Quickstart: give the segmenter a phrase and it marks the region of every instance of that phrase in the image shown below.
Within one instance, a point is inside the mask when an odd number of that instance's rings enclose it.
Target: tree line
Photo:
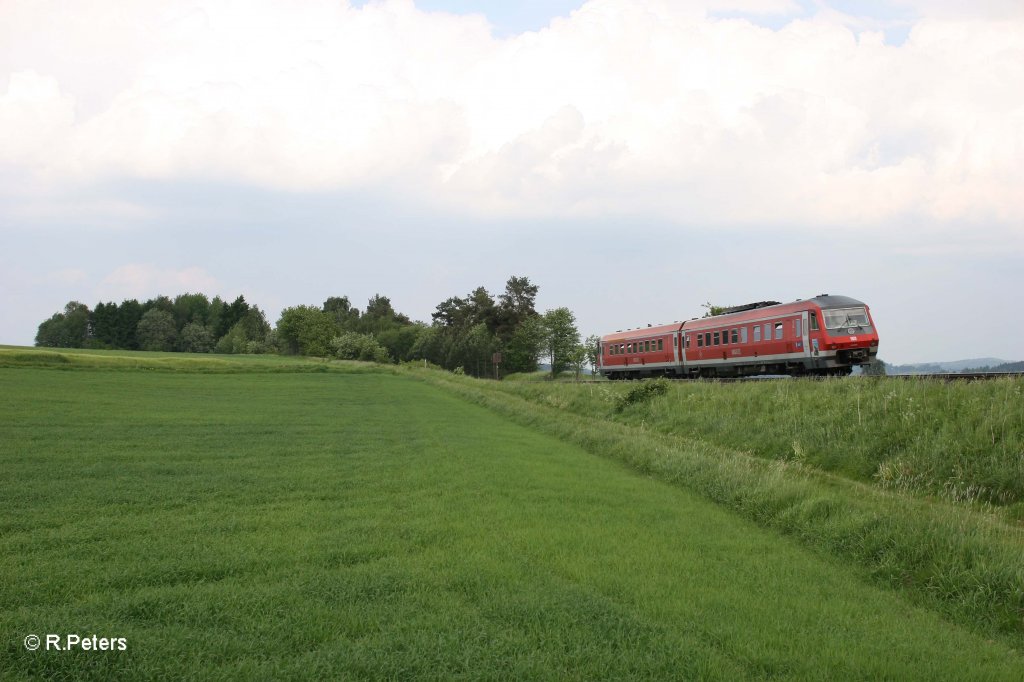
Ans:
[[[453,296],[438,304],[429,323],[413,320],[394,309],[388,296],[374,295],[362,310],[352,304],[347,296],[329,297],[322,306],[302,305],[285,308],[273,328],[262,311],[240,296],[230,303],[216,296],[212,299],[201,293],[184,293],[172,299],[163,295],[146,301],[99,302],[93,309],[77,301],[70,301],[63,309],[39,325],[36,346],[206,353],[273,353],[386,362],[423,361],[446,369],[478,376],[494,376],[494,359],[500,358],[500,373],[535,372],[541,359],[548,359],[553,375],[571,368],[579,373],[587,363],[595,363],[596,336],[581,344],[574,314],[564,306],[541,313],[534,308],[539,287],[525,277],[511,276],[506,283],[504,291],[495,298],[482,285],[464,296]]]

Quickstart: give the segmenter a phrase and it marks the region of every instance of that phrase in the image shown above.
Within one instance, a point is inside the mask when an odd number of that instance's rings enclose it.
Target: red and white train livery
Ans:
[[[610,379],[637,378],[655,376],[691,377],[725,377],[764,374],[788,374],[847,375],[857,365],[867,364],[877,356],[878,336],[867,304],[848,297],[822,294],[811,299],[784,304],[765,302],[730,308],[723,314],[684,322],[617,332],[601,337],[599,352],[599,373]]]

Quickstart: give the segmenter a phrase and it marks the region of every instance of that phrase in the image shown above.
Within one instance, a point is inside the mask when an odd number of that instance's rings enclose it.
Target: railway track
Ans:
[[[792,379],[832,380],[837,379],[904,379],[954,381],[990,380],[1004,378],[1017,378],[1024,377],[1024,372],[972,372],[965,373],[898,374],[871,376],[867,375],[853,375],[846,377],[812,376],[793,377],[788,375],[757,375],[745,377],[726,377],[693,379],[685,377],[678,378],[678,380],[730,382],[759,381],[768,381]],[[566,380],[558,380],[564,383],[609,383],[609,379],[582,379],[578,381]],[[637,381],[641,379],[625,379],[621,381]]]
[[[1024,372],[971,372],[969,373],[947,373],[925,374],[894,374],[885,376],[891,378],[901,378],[905,379],[914,378],[923,378],[948,381],[967,380],[986,380],[1002,378],[1016,378],[1024,376]]]

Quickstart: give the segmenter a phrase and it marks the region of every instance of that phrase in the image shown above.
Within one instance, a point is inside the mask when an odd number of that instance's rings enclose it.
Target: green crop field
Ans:
[[[708,475],[677,476],[684,466],[716,468],[729,454],[664,451],[666,435],[633,423],[611,424],[653,459],[618,456],[610,444],[591,435],[592,424],[558,400],[530,401],[489,384],[439,373],[316,361],[0,350],[0,677],[12,679],[349,679],[624,679],[1020,679],[1024,669],[1021,641],[1012,622],[987,625],[964,611],[878,581],[876,570],[735,505],[756,466],[730,475],[735,496],[721,500]],[[32,634],[123,639],[124,651],[29,651],[23,642]],[[782,488],[795,501],[807,486],[841,487],[801,474]],[[991,541],[1002,553],[1020,551],[1019,537]],[[613,421],[608,413],[594,421],[605,428]]]

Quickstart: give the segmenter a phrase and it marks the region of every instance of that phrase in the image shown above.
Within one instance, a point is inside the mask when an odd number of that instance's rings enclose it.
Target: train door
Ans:
[[[802,333],[799,338],[803,357],[809,357],[810,352],[809,335],[809,314],[807,310],[800,313],[800,319],[802,323]]]

